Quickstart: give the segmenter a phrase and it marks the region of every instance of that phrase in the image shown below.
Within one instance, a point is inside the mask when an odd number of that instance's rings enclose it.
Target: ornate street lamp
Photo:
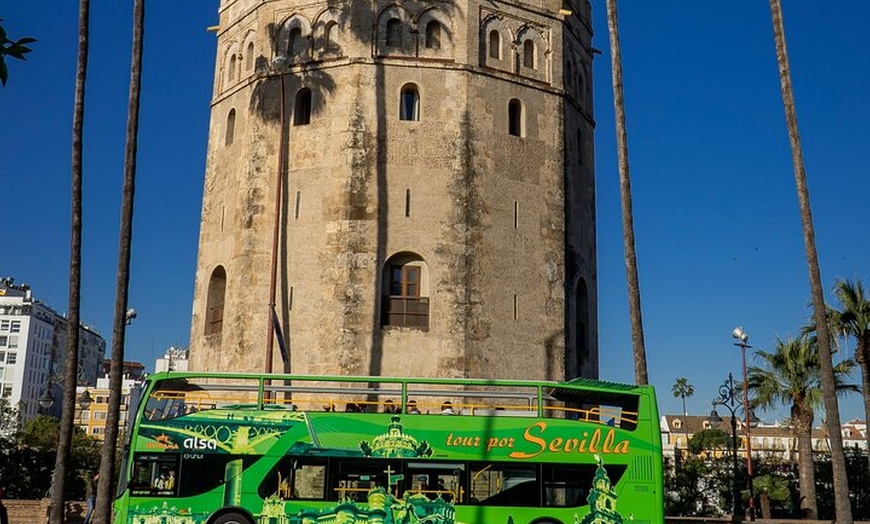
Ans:
[[[93,401],[92,397],[86,388],[81,394],[77,400],[78,405],[83,411],[89,408]]]
[[[738,341],[733,344],[741,348],[742,358],[743,388],[743,398],[745,421],[746,447],[746,455],[749,497],[749,505],[750,519],[755,521],[755,513],[753,479],[752,455],[751,438],[751,428],[757,426],[758,422],[750,408],[748,396],[748,386],[746,364],[746,348],[753,348],[748,344],[749,336],[741,326],[734,329],[731,336]]]
[[[46,410],[50,408],[54,403],[54,399],[48,387],[47,387],[37,401],[40,407]]]
[[[721,406],[728,410],[731,415],[730,420],[731,426],[732,448],[731,452],[732,456],[732,517],[734,521],[742,520],[743,514],[742,506],[740,502],[739,477],[739,470],[737,454],[738,445],[737,430],[737,420],[736,415],[739,405],[735,398],[735,388],[733,379],[733,375],[729,373],[728,378],[718,389],[719,396],[712,401],[714,408],[707,420],[711,426],[716,427],[722,424],[723,420],[715,409],[716,406]]]

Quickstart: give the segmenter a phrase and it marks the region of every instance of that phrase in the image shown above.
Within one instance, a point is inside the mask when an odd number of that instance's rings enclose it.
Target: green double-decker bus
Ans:
[[[126,447],[115,510],[115,524],[536,524],[663,523],[662,447],[653,388],[579,379],[563,382],[451,379],[316,376],[172,372],[149,376]]]

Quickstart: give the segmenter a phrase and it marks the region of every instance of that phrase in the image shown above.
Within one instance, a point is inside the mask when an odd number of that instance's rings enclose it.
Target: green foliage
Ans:
[[[709,503],[713,501],[718,501],[719,496],[717,486],[722,479],[721,463],[715,460],[708,460],[695,456],[688,456],[679,461],[679,466],[675,465],[673,459],[666,457],[665,462],[665,498],[665,514],[672,516],[717,516],[722,514],[718,504]],[[714,483],[711,479],[718,479]]]
[[[702,430],[691,437],[688,443],[688,450],[693,454],[697,455],[705,451],[718,450],[729,450],[732,446],[732,439],[730,435],[723,430],[716,428]]]
[[[24,429],[18,434],[11,437],[0,437],[0,476],[9,498],[41,498],[48,493],[54,468],[59,430],[59,422],[50,416],[41,415],[27,423]],[[100,442],[86,435],[80,428],[76,428],[73,434],[70,462],[65,484],[66,497],[70,500],[82,500],[84,496],[84,473],[95,471],[99,466]]]
[[[33,50],[26,45],[37,41],[34,38],[26,37],[15,40],[8,38],[7,34],[2,24],[3,19],[0,19],[0,83],[5,86],[8,79],[8,67],[5,60],[7,56],[21,60],[26,60],[25,55]]]
[[[857,447],[844,447],[845,462],[854,520],[870,520],[870,479],[867,468],[867,454]],[[830,455],[817,453],[815,463],[816,484],[818,503],[818,513],[819,519],[830,520],[834,518],[834,500],[832,467]]]

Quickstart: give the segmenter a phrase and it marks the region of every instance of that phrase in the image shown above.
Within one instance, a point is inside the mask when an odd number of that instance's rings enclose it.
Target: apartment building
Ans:
[[[63,386],[63,372],[67,346],[67,318],[35,298],[29,285],[16,285],[13,278],[3,277],[0,281],[0,395],[19,410],[22,423],[26,423],[40,412],[59,416]],[[84,386],[95,386],[105,351],[105,340],[92,328],[82,325],[79,334],[79,352],[78,383]],[[47,391],[53,401],[49,407],[40,408],[39,400]]]

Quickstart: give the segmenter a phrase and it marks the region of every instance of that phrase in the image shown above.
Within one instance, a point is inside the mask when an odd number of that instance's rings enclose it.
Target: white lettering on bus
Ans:
[[[187,449],[210,449],[214,450],[217,449],[217,443],[213,440],[210,439],[208,440],[201,439],[197,437],[191,437],[183,440],[183,447]]]

